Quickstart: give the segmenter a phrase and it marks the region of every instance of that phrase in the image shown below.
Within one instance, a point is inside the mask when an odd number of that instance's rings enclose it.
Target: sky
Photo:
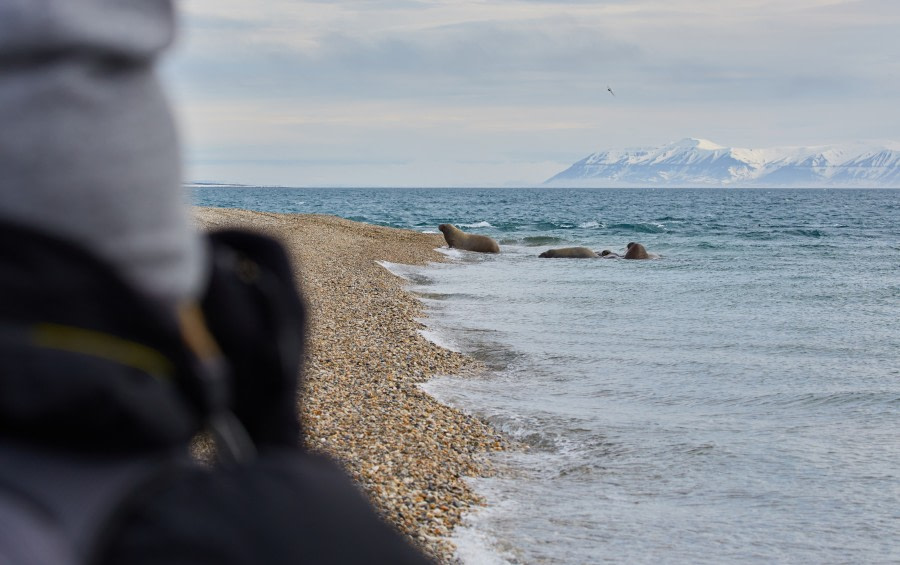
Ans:
[[[179,2],[179,40],[163,62],[161,73],[181,125],[186,168],[184,180],[284,186],[428,186],[535,186],[596,150],[654,147],[688,137],[708,139],[725,146],[753,148],[814,145],[900,139],[900,3],[896,0],[651,0],[568,1],[512,0],[370,0],[348,1],[237,0],[183,0]]]

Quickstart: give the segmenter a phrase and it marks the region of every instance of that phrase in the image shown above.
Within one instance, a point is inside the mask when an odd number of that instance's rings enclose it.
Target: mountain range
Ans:
[[[677,186],[784,187],[900,187],[900,143],[893,142],[865,144],[861,143],[805,147],[783,147],[756,149],[725,147],[704,139],[687,138],[661,147],[601,151],[587,156],[546,181],[545,185],[610,187],[623,186]]]

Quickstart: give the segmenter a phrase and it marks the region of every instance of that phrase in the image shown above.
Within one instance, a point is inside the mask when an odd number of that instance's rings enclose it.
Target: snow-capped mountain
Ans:
[[[810,187],[831,186],[884,187],[900,187],[900,143],[831,145],[827,146],[754,149],[724,147],[703,139],[688,138],[661,147],[604,151],[592,154],[547,180],[544,184],[575,186],[734,186]]]

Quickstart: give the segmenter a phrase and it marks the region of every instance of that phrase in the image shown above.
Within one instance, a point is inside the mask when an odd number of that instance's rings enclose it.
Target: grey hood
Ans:
[[[154,71],[158,56],[173,41],[174,19],[171,0],[0,0],[0,221],[28,226],[68,239],[113,264],[128,281],[147,294],[170,303],[197,296],[204,280],[203,250],[188,213],[187,195],[182,187],[179,144],[171,113]]]

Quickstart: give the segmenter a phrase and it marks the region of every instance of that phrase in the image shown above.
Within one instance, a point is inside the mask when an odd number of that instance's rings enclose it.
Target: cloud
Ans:
[[[266,155],[274,155],[279,170],[316,165],[320,174],[351,174],[325,164],[345,161],[350,153],[366,156],[350,159],[372,173],[374,161],[383,160],[392,180],[414,169],[417,180],[456,161],[472,174],[486,174],[487,164],[471,165],[488,154],[498,168],[491,179],[525,164],[523,155],[551,155],[561,163],[602,148],[663,143],[690,135],[738,146],[802,145],[843,141],[847,137],[890,138],[900,127],[894,108],[900,89],[900,5],[890,0],[679,0],[587,1],[493,0],[295,2],[291,0],[185,0],[181,42],[164,70],[182,117],[192,156],[210,163],[253,161],[256,173],[262,172]],[[605,91],[608,84],[618,92],[614,99]]]
[[[776,2],[677,2],[657,5],[650,3],[495,2],[488,9],[468,3],[382,2],[313,3],[328,8],[312,12],[309,3],[262,2],[266,9],[251,11],[242,3],[196,2],[187,20],[190,55],[180,60],[174,73],[179,83],[197,85],[208,96],[221,98],[254,96],[259,99],[327,97],[341,99],[364,97],[403,99],[427,97],[442,100],[453,98],[548,101],[561,90],[569,94],[561,102],[583,101],[612,82],[659,96],[697,95],[698,89],[732,89],[732,95],[742,98],[797,92],[801,84],[841,87],[843,74],[852,75],[856,82],[882,79],[882,74],[860,72],[870,65],[860,54],[876,53],[894,28],[861,20],[870,33],[839,32],[847,20],[848,2],[801,0],[786,5]],[[842,43],[840,50],[826,44],[836,38]],[[798,71],[806,76],[805,82],[794,80]],[[893,61],[896,48],[883,58]]]
[[[641,48],[567,17],[555,17],[548,20],[485,21],[445,24],[429,28],[381,32],[352,33],[348,31],[334,31],[280,42],[278,34],[268,38],[259,25],[242,27],[227,20],[217,27],[212,18],[191,29],[196,36],[191,55],[179,61],[172,72],[181,83],[199,85],[211,96],[221,97],[254,95],[261,99],[281,96],[380,97],[406,98],[491,95],[496,92],[515,92],[517,88],[539,89],[541,94],[554,91],[561,81],[589,82],[596,88],[615,70],[641,58]]]

